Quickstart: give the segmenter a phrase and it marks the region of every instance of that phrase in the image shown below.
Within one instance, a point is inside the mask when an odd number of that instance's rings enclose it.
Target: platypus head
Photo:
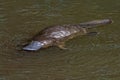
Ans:
[[[33,41],[29,44],[27,46],[23,47],[23,50],[28,51],[36,51],[40,49],[40,48],[44,48],[48,47],[52,45],[52,41],[50,40],[44,40],[42,41]]]

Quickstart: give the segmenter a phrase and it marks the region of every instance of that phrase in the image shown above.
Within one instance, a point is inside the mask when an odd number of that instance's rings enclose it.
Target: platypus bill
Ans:
[[[56,46],[60,48],[61,49],[66,49],[64,46],[66,41],[68,41],[68,40],[73,38],[79,35],[86,35],[91,32],[86,31],[88,30],[86,29],[97,27],[95,26],[105,25],[103,24],[108,24],[112,23],[112,20],[108,19],[104,19],[102,20],[95,20],[88,22],[77,24],[73,25],[75,24],[71,24],[61,25],[53,26],[43,29],[41,32],[34,36],[31,43],[24,47],[23,46],[23,50],[30,51],[36,51],[42,48],[46,48],[52,46]]]

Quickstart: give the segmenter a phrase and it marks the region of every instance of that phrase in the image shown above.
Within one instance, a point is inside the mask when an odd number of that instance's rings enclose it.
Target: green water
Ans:
[[[64,0],[23,0],[25,1],[19,0],[0,0],[0,80],[120,80],[120,25],[120,0]],[[88,21],[99,19],[105,19],[103,18],[108,18],[113,19],[114,23],[109,25],[102,26],[97,28],[94,28],[93,31],[97,31],[101,34],[99,34],[95,36],[88,36],[76,37],[75,39],[71,40],[66,43],[66,47],[70,49],[68,50],[61,50],[55,47],[37,51],[38,52],[27,52],[19,51],[19,46],[17,45],[21,44],[26,41],[38,32],[44,28],[52,25],[63,24],[73,24]]]

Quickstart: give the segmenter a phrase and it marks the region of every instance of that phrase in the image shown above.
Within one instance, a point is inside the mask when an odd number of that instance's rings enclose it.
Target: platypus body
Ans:
[[[66,41],[68,41],[68,40],[73,38],[79,35],[86,35],[90,32],[87,31],[88,28],[92,28],[96,26],[107,24],[113,23],[112,22],[112,20],[108,19],[105,19],[101,20],[96,20],[88,22],[77,24],[73,25],[75,24],[62,25],[52,26],[44,29],[39,33],[32,38],[32,42],[26,46],[22,48],[24,49],[22,50],[32,51],[36,51],[42,48],[46,48],[52,46],[56,46],[60,48],[61,49],[66,49],[64,46]]]

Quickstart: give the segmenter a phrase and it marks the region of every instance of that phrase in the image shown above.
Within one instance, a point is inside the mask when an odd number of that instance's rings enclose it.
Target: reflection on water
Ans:
[[[86,0],[81,1],[79,0],[23,0],[25,1],[18,0],[1,0],[0,3],[0,80],[119,80],[120,78],[120,69],[119,71],[120,65],[119,66],[120,60],[119,56],[120,48],[120,36],[120,26],[119,28],[120,22],[119,24],[120,18],[119,10],[120,4],[119,6],[120,1],[118,0],[108,0],[100,1],[92,0],[94,1]],[[33,52],[19,51],[20,46],[17,46],[23,44],[35,34],[44,28],[48,26],[59,24],[70,24],[93,20],[96,19],[102,19],[104,18],[110,18],[114,20],[114,23],[106,26],[100,27],[93,29],[93,31],[99,31],[100,33],[99,35],[93,36],[88,36],[78,37],[74,39],[67,42],[65,46],[69,48],[69,50],[59,50],[58,48],[54,47],[53,47],[35,52]]]
[[[48,16],[61,16],[60,11],[61,13],[61,11],[64,7],[64,2],[66,1],[60,0],[55,0],[57,1],[53,0],[55,1],[51,0],[45,0],[45,3],[48,9],[47,10],[47,11],[45,15]]]
[[[1,11],[0,16],[0,24],[4,23],[7,19],[6,20],[6,15],[4,13],[4,8],[0,8],[0,13]]]
[[[24,14],[29,15],[30,14],[39,15],[43,13],[42,17],[43,16],[60,16],[61,14],[60,13],[61,11],[65,6],[64,2],[66,1],[60,0],[46,0],[42,2],[44,4],[40,4],[40,2],[36,4],[33,4],[29,6],[27,6],[17,11],[23,14],[21,15],[26,15]],[[29,13],[30,12],[32,13]]]

